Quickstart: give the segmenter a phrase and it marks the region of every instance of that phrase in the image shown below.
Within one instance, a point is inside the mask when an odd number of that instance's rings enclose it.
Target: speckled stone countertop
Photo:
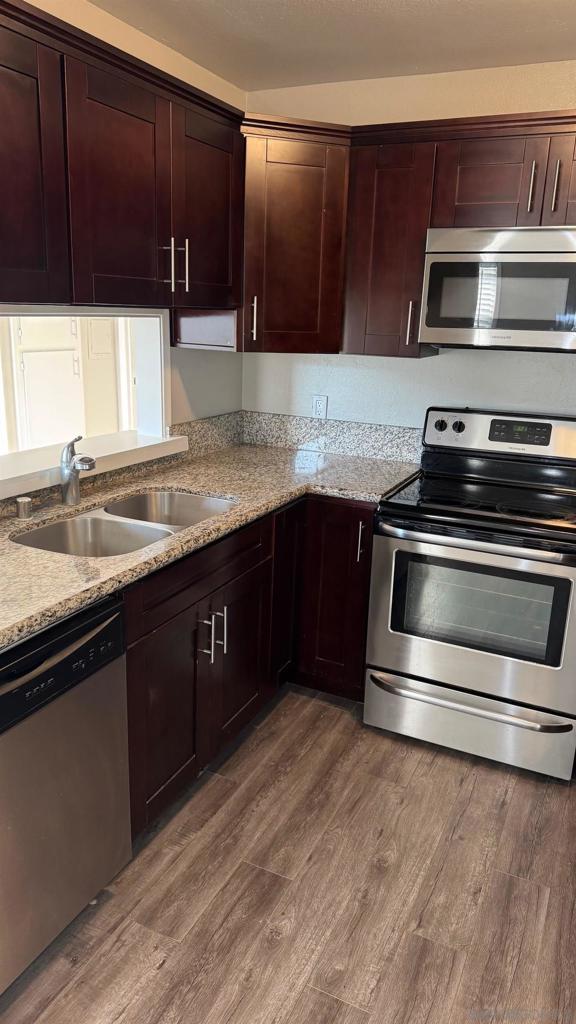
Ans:
[[[243,445],[221,449],[197,458],[189,458],[179,463],[127,482],[92,490],[88,497],[72,510],[59,505],[50,510],[40,510],[25,524],[15,518],[0,518],[0,650],[10,646],[58,620],[130,584],[157,569],[243,526],[305,493],[315,493],[373,502],[418,468],[415,464],[313,452]],[[233,509],[129,554],[102,558],[78,557],[44,551],[13,543],[9,538],[30,528],[97,508],[111,500],[131,494],[160,488],[177,489],[235,499],[237,503]]]

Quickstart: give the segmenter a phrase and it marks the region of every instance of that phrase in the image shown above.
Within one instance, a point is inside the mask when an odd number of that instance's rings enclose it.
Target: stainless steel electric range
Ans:
[[[420,472],[383,497],[376,513],[367,651],[365,723],[567,780],[572,776],[576,744],[576,613],[573,602],[576,579],[576,419],[435,408],[427,410]]]

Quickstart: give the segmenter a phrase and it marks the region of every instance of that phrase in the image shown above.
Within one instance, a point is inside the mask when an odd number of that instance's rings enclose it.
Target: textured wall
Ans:
[[[308,356],[264,354],[248,354],[243,357],[243,409],[310,417],[313,393],[328,395],[328,418],[405,426],[421,426],[428,405],[464,405],[514,411],[558,413],[576,415],[576,355],[457,351],[419,360],[350,356]]]
[[[576,107],[576,61],[557,62],[453,72],[329,83],[247,93],[247,110],[349,124],[363,124],[561,109]]]

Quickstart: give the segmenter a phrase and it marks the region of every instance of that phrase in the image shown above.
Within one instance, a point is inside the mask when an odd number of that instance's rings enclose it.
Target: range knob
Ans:
[[[453,431],[459,434],[465,430],[465,424],[462,420],[457,420],[453,422],[452,427]]]
[[[442,419],[435,420],[434,426],[437,431],[442,432],[447,429],[447,424],[446,420]]]

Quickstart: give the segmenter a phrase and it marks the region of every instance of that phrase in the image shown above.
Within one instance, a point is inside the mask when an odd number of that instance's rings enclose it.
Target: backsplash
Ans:
[[[392,461],[419,461],[421,452],[421,428],[402,427],[341,420],[320,419],[279,414],[243,411],[243,443],[279,447],[301,448],[326,453],[341,454]]]
[[[243,421],[243,414],[240,410],[206,418],[196,419],[172,425],[170,429],[171,436],[188,436],[190,455],[199,455],[209,451],[242,443]]]

